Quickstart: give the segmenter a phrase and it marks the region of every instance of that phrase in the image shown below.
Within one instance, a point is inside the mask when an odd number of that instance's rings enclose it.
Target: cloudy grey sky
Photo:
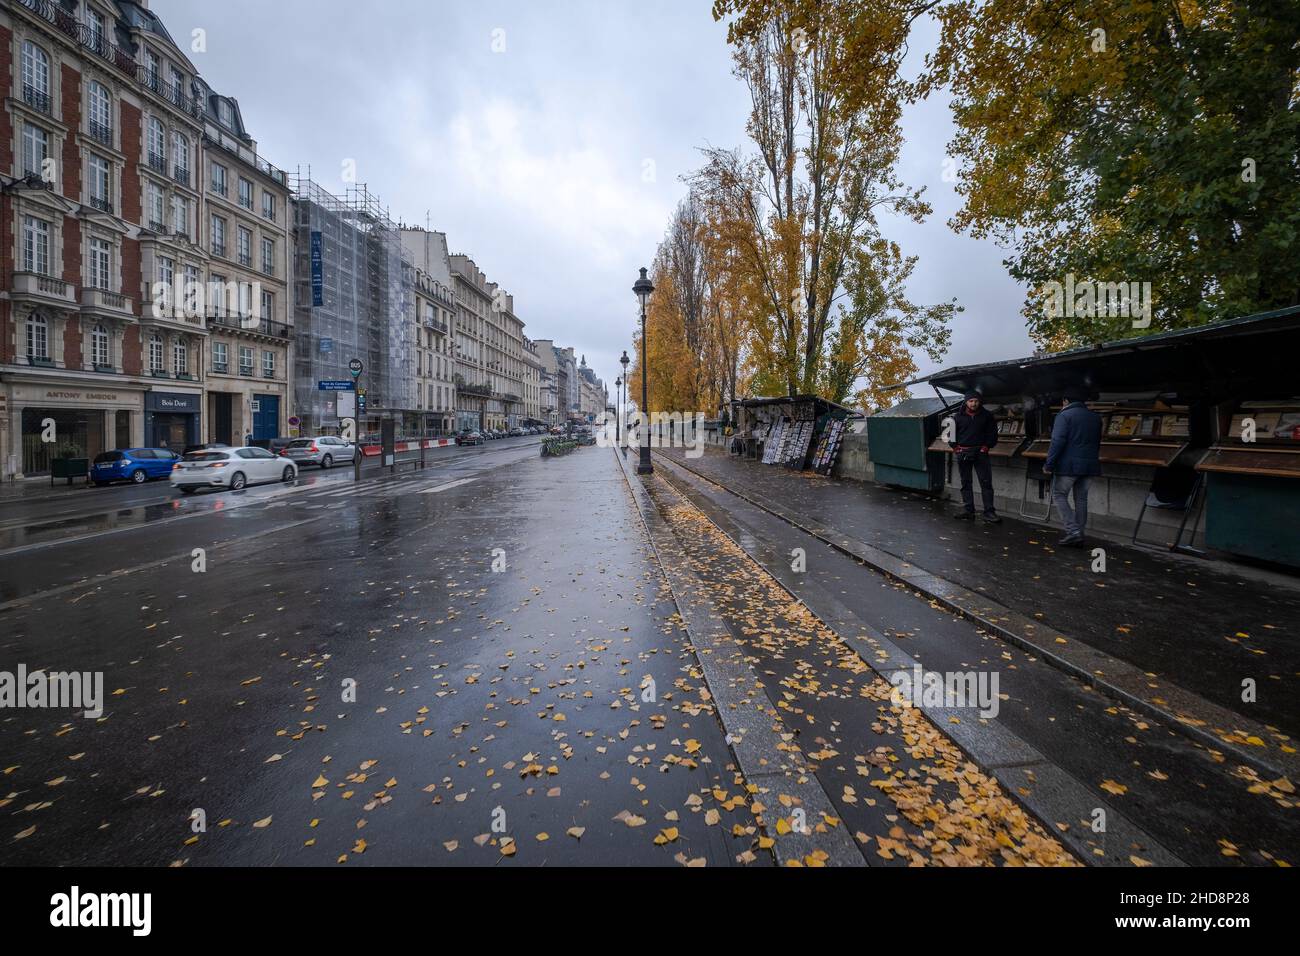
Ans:
[[[196,27],[206,31],[206,51],[191,56],[209,84],[239,101],[247,125],[267,160],[292,172],[302,164],[323,187],[342,193],[345,161],[397,219],[446,231],[452,251],[470,253],[488,276],[512,292],[527,335],[572,344],[610,384],[637,317],[631,287],[640,266],[648,265],[674,206],[686,189],[679,178],[699,165],[699,146],[744,144],[748,97],[731,72],[724,25],[712,22],[709,0],[513,0],[449,3],[442,0],[372,0],[364,5],[338,0],[151,0],[178,44],[186,48]],[[943,160],[951,129],[947,103],[935,100],[908,110],[901,170],[908,183],[925,186],[936,213],[923,225],[893,223],[888,234],[920,258],[910,291],[921,302],[957,297],[967,310],[955,320],[952,348],[943,365],[1019,356],[1032,351],[1018,310],[1022,295],[1006,274],[998,248],[955,234],[944,223],[959,204],[951,183],[942,182]],[[936,33],[928,23],[912,39],[916,59],[932,46]]]

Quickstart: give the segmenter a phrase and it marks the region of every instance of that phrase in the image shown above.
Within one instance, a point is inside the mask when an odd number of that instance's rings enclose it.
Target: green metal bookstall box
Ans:
[[[941,491],[944,484],[944,458],[943,453],[928,451],[928,447],[938,435],[946,405],[937,398],[909,398],[900,404],[873,414],[866,419],[868,454],[873,466],[875,481],[933,493]]]

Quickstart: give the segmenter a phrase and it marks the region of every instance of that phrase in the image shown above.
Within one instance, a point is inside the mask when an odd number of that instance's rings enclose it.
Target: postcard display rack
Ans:
[[[1220,410],[1219,437],[1195,467],[1207,480],[1205,543],[1219,550],[1300,568],[1300,535],[1294,531],[1300,524],[1300,429],[1300,397],[1287,400],[1246,400],[1230,410]]]
[[[763,464],[777,464],[801,470],[807,458],[816,423],[813,403],[800,402],[793,405],[793,418],[783,417],[775,423],[768,437],[762,460]]]
[[[841,449],[845,430],[845,421],[838,419],[832,419],[825,425],[816,449],[813,460],[813,468],[817,473],[829,476],[833,469]]]

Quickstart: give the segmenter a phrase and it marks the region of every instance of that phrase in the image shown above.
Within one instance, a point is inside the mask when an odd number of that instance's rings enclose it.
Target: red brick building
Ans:
[[[47,472],[51,458],[61,454],[93,457],[105,449],[145,445],[181,446],[209,438],[207,386],[211,330],[273,356],[257,363],[269,380],[259,390],[287,396],[288,351],[289,331],[271,321],[288,319],[285,221],[289,198],[283,174],[259,159],[231,99],[216,94],[201,81],[192,62],[146,5],[126,0],[5,0],[0,6],[0,82],[4,83],[0,127],[0,480]],[[215,256],[236,257],[211,235],[205,172],[209,146],[249,180],[263,214],[243,210],[278,258],[258,271],[274,283],[271,296],[237,287],[238,307],[249,300],[255,320],[229,322],[226,296],[204,296],[210,277],[231,272]],[[278,421],[265,424],[280,433],[290,410],[286,399],[276,403]],[[251,414],[221,423],[232,434]]]

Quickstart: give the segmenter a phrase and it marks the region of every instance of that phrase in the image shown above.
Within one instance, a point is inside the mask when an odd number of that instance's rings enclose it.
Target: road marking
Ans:
[[[424,494],[429,494],[443,491],[470,483],[478,479],[475,477],[469,477],[447,483],[430,488],[419,493]]]

